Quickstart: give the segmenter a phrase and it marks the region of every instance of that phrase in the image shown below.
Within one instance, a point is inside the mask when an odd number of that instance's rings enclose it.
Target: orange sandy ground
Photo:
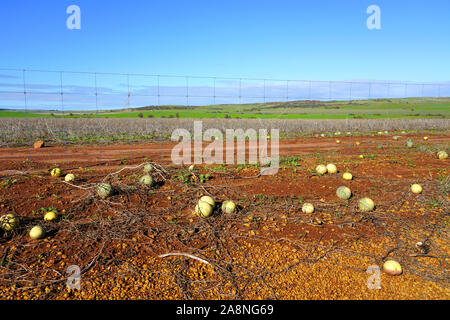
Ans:
[[[412,149],[405,149],[403,141],[393,141],[391,136],[341,137],[339,146],[332,138],[314,138],[283,141],[281,157],[296,156],[292,162],[282,162],[278,175],[244,179],[259,173],[256,167],[225,167],[227,172],[240,177],[218,173],[216,166],[198,166],[196,175],[211,173],[212,179],[203,183],[185,184],[175,177],[181,170],[170,165],[167,160],[170,143],[163,147],[147,144],[136,146],[134,157],[122,158],[119,151],[128,150],[132,146],[104,147],[101,157],[97,147],[51,147],[39,150],[16,148],[0,149],[0,214],[14,213],[21,219],[21,228],[13,234],[1,233],[0,299],[331,299],[450,299],[448,257],[450,252],[448,233],[448,160],[436,160],[435,150],[449,148],[450,135],[435,135],[423,142],[420,135],[412,136],[418,146]],[[82,186],[99,182],[108,174],[126,166],[141,164],[143,155],[168,168],[169,173],[164,184],[151,192],[136,192],[136,179],[141,173],[140,169],[124,171],[111,182],[120,186],[124,191],[111,197],[109,204],[93,196],[93,200],[77,211],[73,208],[88,195],[88,191],[62,183],[60,178],[51,178],[47,171],[56,164],[66,172],[74,172],[78,179],[75,185]],[[230,216],[216,213],[206,221],[192,214],[195,203],[207,190],[218,200],[232,199],[240,205],[238,212]],[[130,210],[145,210],[150,213],[132,235],[108,234],[107,230],[123,220],[123,209],[112,210],[116,202]],[[381,272],[381,289],[373,290],[367,288],[368,267],[374,265],[381,267],[385,258],[397,259],[402,265],[404,274],[394,277]],[[92,267],[81,276],[81,290],[68,290],[65,279],[67,267],[74,264]],[[338,166],[339,174],[320,176],[313,174],[316,164],[331,162]],[[30,240],[27,231],[35,224],[41,224],[51,231],[44,240]],[[367,214],[359,212],[356,201],[363,196],[371,197],[376,205],[375,211]],[[189,252],[213,262],[213,266],[183,256],[159,258],[158,253]],[[62,217],[56,222],[43,222],[41,208],[55,207]],[[339,185],[347,185],[354,193],[348,202],[336,198],[335,191]],[[426,239],[431,243],[431,250],[424,256],[417,255],[413,244]],[[303,202],[312,202],[316,208],[315,214],[302,214],[301,207]],[[414,195],[409,190],[410,183],[419,183],[425,188],[421,195]],[[353,173],[355,179],[346,182],[341,176],[347,170]],[[26,175],[14,175],[10,170],[28,171]],[[67,153],[81,155],[76,157],[65,157]],[[73,225],[85,221],[85,227]],[[188,234],[191,227],[198,230]]]

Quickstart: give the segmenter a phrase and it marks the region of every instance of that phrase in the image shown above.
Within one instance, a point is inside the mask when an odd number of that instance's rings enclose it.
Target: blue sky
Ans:
[[[2,0],[0,7],[0,67],[84,71],[131,73],[289,79],[334,80],[446,81],[450,81],[450,0],[421,1],[405,0],[290,1],[242,0],[205,1],[93,0]],[[66,8],[73,3],[81,8],[81,30],[67,30],[66,25]],[[381,9],[381,30],[369,30],[366,25],[368,5],[377,4]],[[37,85],[47,82],[53,86],[58,86],[58,75],[28,75],[29,81]],[[104,81],[105,90],[125,86],[126,79],[109,79]],[[185,79],[172,79],[166,84],[183,87]],[[142,90],[145,86],[154,89],[154,83],[132,83]],[[80,79],[65,80],[76,86],[87,81]],[[199,80],[197,86],[208,85]]]
[[[110,0],[2,0],[0,10],[0,67],[11,67],[139,73],[294,79],[331,80],[366,79],[424,81],[448,81],[450,73],[450,0],[419,1],[389,0],[312,1],[258,0],[188,1]],[[66,8],[72,4],[80,5],[82,16],[81,30],[67,30],[66,25]],[[368,30],[366,26],[366,7],[375,3],[381,7],[381,30]]]

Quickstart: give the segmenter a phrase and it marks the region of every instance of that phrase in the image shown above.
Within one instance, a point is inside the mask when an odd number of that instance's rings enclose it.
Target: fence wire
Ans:
[[[29,143],[39,138],[36,128],[48,127],[53,131],[46,133],[65,144],[81,136],[101,139],[101,132],[94,129],[88,132],[73,132],[69,132],[67,119],[82,118],[97,118],[99,128],[103,119],[119,117],[119,112],[132,119],[143,118],[148,119],[142,127],[129,119],[123,121],[131,121],[128,129],[115,135],[126,137],[139,136],[156,138],[160,141],[166,140],[170,133],[160,120],[166,118],[201,119],[215,119],[218,127],[218,119],[231,118],[240,119],[243,127],[246,119],[259,119],[263,126],[270,127],[277,120],[286,120],[280,129],[297,126],[293,120],[312,119],[310,131],[327,123],[327,131],[334,130],[338,122],[340,131],[352,131],[351,119],[379,119],[394,118],[398,120],[418,119],[421,125],[413,124],[418,129],[434,129],[439,126],[425,119],[448,119],[450,111],[444,97],[450,97],[450,83],[419,83],[403,81],[335,81],[215,77],[87,72],[0,68],[0,107],[5,117],[18,118],[16,122],[23,131],[12,132],[6,127],[1,128],[2,143],[20,140]],[[370,108],[377,100],[379,105],[374,109]],[[405,130],[411,128],[404,122]]]

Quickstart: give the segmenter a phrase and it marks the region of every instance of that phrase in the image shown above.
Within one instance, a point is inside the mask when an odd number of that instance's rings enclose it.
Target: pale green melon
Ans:
[[[231,214],[232,213],[236,210],[236,206],[234,202],[230,200],[227,200],[223,202],[222,205],[221,210],[222,208],[222,212]]]
[[[1,217],[0,218],[0,226],[3,230],[7,231],[11,231],[15,229],[19,226],[19,219],[13,214],[7,214]]]
[[[327,164],[326,168],[327,168],[328,173],[332,174],[337,173],[337,168],[335,164],[329,163],[331,164]]]
[[[444,160],[448,158],[448,155],[446,151],[439,151],[437,155],[439,156],[437,157],[441,160]]]
[[[351,191],[348,187],[344,186],[341,186],[337,189],[336,194],[340,199],[348,200],[351,196],[352,195]]]
[[[412,148],[414,144],[413,143],[412,139],[410,138],[408,138],[406,142],[406,147],[411,148]]]
[[[422,189],[423,190],[421,185],[417,184],[413,184],[412,186],[411,184],[411,191],[416,194],[418,194],[422,193]]]
[[[140,176],[139,182],[144,185],[149,186],[153,186],[154,184],[154,180],[152,176],[150,175],[145,175],[141,177]]]
[[[35,226],[30,230],[29,235],[31,239],[40,239],[44,237],[45,235],[45,229],[43,227],[39,226]]]
[[[316,173],[319,175],[325,175],[323,174],[327,173],[327,167],[324,165],[318,165],[316,168]]]
[[[195,209],[195,211],[200,217],[205,218],[211,216],[211,215],[213,211],[213,207],[207,202],[200,200],[196,206]]]
[[[309,214],[313,213],[315,209],[313,205],[314,204],[308,203],[304,203],[306,204],[303,204],[302,208],[302,212],[305,213]]]
[[[97,193],[100,197],[105,198],[111,195],[112,195],[114,189],[113,188],[110,183],[100,183],[97,187]]]
[[[203,201],[208,203],[209,204],[214,208],[215,206],[215,202],[213,198],[209,196],[202,196],[199,201]]]
[[[70,173],[66,175],[64,179],[67,182],[74,182],[75,180],[75,175]]]
[[[369,198],[366,197],[359,200],[359,207],[362,212],[369,212],[373,210],[375,206],[374,201]]]
[[[146,164],[143,169],[144,173],[148,173],[153,171],[153,166],[150,164]]]

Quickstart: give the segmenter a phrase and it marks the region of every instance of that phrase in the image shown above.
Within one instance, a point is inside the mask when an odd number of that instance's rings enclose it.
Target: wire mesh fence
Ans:
[[[420,98],[437,98],[450,96],[450,82],[420,83],[403,81],[335,81],[240,78],[137,74],[36,70],[0,68],[2,83],[0,84],[1,108],[34,110],[75,111],[93,111],[97,112],[129,108],[152,106],[156,109],[161,106],[210,106],[209,110],[214,111],[213,105],[265,103],[270,102],[286,102],[303,100],[334,101],[351,101],[359,100],[405,98],[411,97]],[[433,110],[430,106],[424,106],[422,111]]]
[[[66,143],[79,138],[102,140],[102,136],[110,139],[112,135],[126,137],[133,136],[167,138],[174,127],[183,125],[191,128],[192,118],[211,119],[208,124],[213,127],[224,126],[220,119],[239,119],[232,124],[247,128],[249,119],[251,126],[278,127],[287,135],[297,132],[372,130],[388,129],[387,120],[394,119],[392,129],[432,129],[448,126],[447,120],[450,113],[450,83],[420,83],[393,81],[322,81],[211,77],[62,71],[15,69],[1,68],[0,73],[0,107],[3,119],[12,118],[16,120],[2,120],[1,136],[2,143],[17,141],[30,143],[39,138],[55,139]],[[121,118],[124,125],[117,127],[117,122],[105,120]],[[183,122],[160,121],[164,119],[188,119]],[[114,127],[111,133],[102,130],[108,127]],[[402,120],[416,120],[408,124]],[[373,121],[351,121],[368,119]],[[135,121],[141,118],[148,121]]]

